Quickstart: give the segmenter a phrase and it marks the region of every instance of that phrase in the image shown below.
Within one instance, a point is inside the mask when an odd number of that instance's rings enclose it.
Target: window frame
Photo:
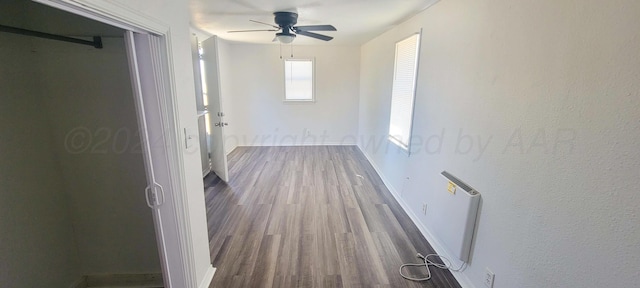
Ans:
[[[392,84],[392,88],[389,109],[390,112],[389,117],[389,126],[387,135],[387,139],[407,154],[410,155],[412,138],[413,138],[413,129],[415,114],[415,103],[417,91],[420,56],[420,52],[422,37],[422,28],[421,30],[399,40],[395,43],[394,60],[394,68]],[[409,132],[406,145],[399,139],[390,133],[391,128],[393,99],[393,89],[397,77],[398,63],[398,44],[413,37],[417,37],[415,63],[415,69],[411,99],[412,100],[410,109],[411,113],[409,127]]]
[[[284,91],[283,102],[288,103],[314,103],[316,100],[315,95],[316,81],[316,73],[315,58],[295,58],[283,59],[283,69],[284,67],[283,74],[283,83]],[[311,91],[311,99],[287,99],[287,83],[286,66],[288,61],[311,62],[311,86],[312,84]]]

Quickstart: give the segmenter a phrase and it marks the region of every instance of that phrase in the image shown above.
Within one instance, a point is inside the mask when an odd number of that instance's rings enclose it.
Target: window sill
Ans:
[[[395,138],[391,136],[388,136],[387,139],[403,152],[408,156],[410,156],[410,150],[408,146],[406,146],[398,140]]]
[[[317,101],[313,100],[284,100],[281,102],[286,103],[294,104],[301,103],[314,103]]]

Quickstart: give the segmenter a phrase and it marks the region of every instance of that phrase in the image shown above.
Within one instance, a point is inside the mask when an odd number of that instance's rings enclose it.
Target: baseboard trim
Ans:
[[[70,288],[87,288],[87,278],[86,276],[82,276],[81,278],[72,283],[69,287]]]
[[[97,287],[145,287],[149,288],[156,287],[164,287],[163,278],[161,273],[148,273],[146,274],[104,274],[88,275],[84,276],[85,282],[85,286],[79,286],[84,288]]]
[[[440,242],[439,242],[419,219],[415,213],[408,207],[410,207],[393,187],[382,172],[369,155],[360,145],[357,145],[358,149],[362,152],[365,157],[372,166],[392,195],[419,230],[435,251],[439,254],[452,259],[458,259],[454,256],[451,256]],[[467,275],[462,272],[450,271],[455,278],[463,288],[476,288],[471,282]]]
[[[212,265],[210,265],[207,270],[207,272],[201,282],[199,286],[199,288],[207,288],[209,287],[211,283],[216,270]]]
[[[311,143],[305,144],[299,144],[301,143],[295,144],[291,143],[291,144],[286,143],[282,144],[270,145],[265,144],[265,145],[260,144],[244,145],[238,145],[236,146],[228,152],[226,152],[227,157],[228,156],[236,150],[237,148],[242,147],[300,147],[321,146],[357,146],[357,144],[355,143],[340,143],[334,142],[336,143],[331,143],[315,144]]]
[[[234,149],[231,149],[227,152],[226,153],[227,156],[234,152],[239,146],[238,147],[237,145],[232,148]]]
[[[319,144],[315,143],[292,143],[270,144],[258,144],[244,145],[240,145],[236,146],[236,148],[241,147],[298,147],[319,146],[357,146],[357,144],[355,143],[330,142],[328,143],[324,142]]]

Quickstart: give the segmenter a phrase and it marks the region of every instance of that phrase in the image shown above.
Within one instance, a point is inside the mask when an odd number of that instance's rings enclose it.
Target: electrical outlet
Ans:
[[[423,214],[426,215],[427,209],[427,203],[423,203],[422,210]]]
[[[495,275],[487,266],[485,269],[484,285],[489,288],[493,288],[493,286]]]

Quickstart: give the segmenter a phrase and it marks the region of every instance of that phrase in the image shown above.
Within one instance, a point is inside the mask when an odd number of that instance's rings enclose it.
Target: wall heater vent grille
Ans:
[[[437,211],[432,211],[434,218],[434,227],[435,237],[451,252],[462,261],[467,262],[469,259],[480,199],[480,193],[456,177],[444,170],[441,174],[443,177],[443,185],[437,185],[443,189],[435,192],[435,202],[439,205],[431,205]]]

